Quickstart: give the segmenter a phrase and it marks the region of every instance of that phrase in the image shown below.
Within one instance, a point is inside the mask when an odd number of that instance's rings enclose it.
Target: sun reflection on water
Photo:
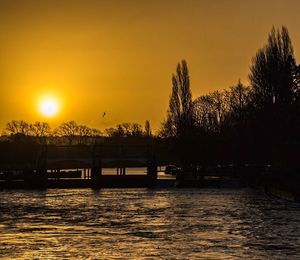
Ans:
[[[300,256],[299,248],[300,222],[300,208],[296,205],[282,201],[276,201],[250,190],[212,190],[174,189],[163,190],[131,189],[106,189],[95,191],[87,190],[51,190],[38,192],[22,191],[2,191],[0,205],[1,210],[0,241],[0,257],[32,259],[37,258],[131,258],[146,258],[199,259],[266,258],[293,259]]]

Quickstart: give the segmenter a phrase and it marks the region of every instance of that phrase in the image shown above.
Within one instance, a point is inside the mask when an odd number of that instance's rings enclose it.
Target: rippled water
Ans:
[[[112,258],[119,259],[155,258],[168,259],[250,259],[293,259],[300,258],[300,205],[268,197],[255,191],[246,189],[234,190],[190,189],[161,189],[157,190],[139,189],[106,189],[95,191],[89,189],[79,190],[69,190],[28,191],[0,191],[0,258],[51,259],[59,258],[104,259]]]

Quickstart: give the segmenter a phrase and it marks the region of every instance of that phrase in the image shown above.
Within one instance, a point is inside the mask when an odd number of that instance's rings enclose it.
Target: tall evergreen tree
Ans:
[[[169,108],[167,114],[167,118],[162,127],[162,135],[166,136],[181,137],[186,136],[191,129],[193,125],[193,114],[192,95],[190,87],[189,71],[188,70],[187,63],[184,59],[180,62],[182,63],[178,63],[176,73],[172,75],[172,91],[169,102]]]
[[[145,135],[149,137],[152,136],[152,132],[150,124],[150,122],[151,121],[147,120],[145,122]]]

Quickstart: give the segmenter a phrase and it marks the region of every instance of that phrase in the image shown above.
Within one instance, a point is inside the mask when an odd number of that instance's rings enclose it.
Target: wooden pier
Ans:
[[[27,151],[1,151],[0,168],[0,189],[13,188],[19,189],[32,188],[40,189],[49,188],[88,188],[117,187],[127,188],[132,187],[151,187],[155,185],[157,178],[157,168],[154,155],[151,147],[143,145],[128,146],[114,145],[74,146],[62,146],[47,145],[33,147]],[[134,172],[137,168],[145,170],[138,173]],[[105,173],[107,169],[111,170],[109,174]]]

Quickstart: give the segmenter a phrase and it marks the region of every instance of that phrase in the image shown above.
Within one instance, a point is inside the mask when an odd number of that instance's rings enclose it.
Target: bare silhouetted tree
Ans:
[[[51,129],[48,123],[46,122],[40,122],[38,121],[30,125],[30,135],[31,135],[37,138],[39,142],[45,144],[47,141],[47,137],[51,135]]]
[[[74,121],[68,121],[70,122],[65,122],[63,123],[55,129],[54,134],[61,137],[65,137],[68,139],[68,143],[71,145],[74,141],[76,139],[76,135],[78,130],[78,124]]]
[[[133,123],[132,125],[132,129],[131,134],[133,136],[142,136],[143,132],[142,130],[142,126],[141,125],[137,123]]]
[[[87,140],[91,137],[97,137],[101,135],[101,131],[97,129],[91,128],[84,125],[80,125],[78,124],[74,121],[70,121],[68,122],[62,123],[59,127],[55,129],[54,133],[58,136],[67,138],[69,144],[73,144],[75,141],[79,144],[87,143]]]
[[[28,122],[21,120],[12,120],[6,124],[6,128],[5,129],[8,133],[8,134],[12,135],[19,134],[27,136],[30,135],[30,124]]]
[[[228,107],[226,102],[225,101],[225,93],[221,91],[215,91],[211,93],[211,97],[213,102],[213,106],[215,114],[217,125],[217,130],[220,131],[221,127],[224,122],[225,115]]]
[[[194,116],[196,123],[197,127],[207,132],[208,131],[215,131],[217,128],[217,123],[218,125],[216,111],[214,107],[214,102],[213,98],[211,94],[207,94],[209,95],[204,95],[199,97],[195,99],[193,103],[194,109]]]
[[[240,80],[239,80],[237,84],[233,86],[231,86],[229,90],[226,90],[224,94],[225,96],[228,113],[230,117],[231,123],[235,123],[231,121],[241,120],[245,120],[248,113],[247,114],[248,106],[250,102],[250,96],[251,92],[249,87],[243,85]]]
[[[117,125],[116,128],[109,128],[105,129],[105,132],[107,136],[112,137],[129,137],[136,136],[134,137],[142,136],[143,134],[142,127],[140,124],[136,123],[123,123]]]
[[[33,136],[38,137],[44,137],[49,135],[51,131],[51,129],[48,123],[46,122],[40,122],[38,121],[33,124],[30,125],[30,132]]]
[[[226,101],[226,96],[224,91],[215,91],[207,95],[201,96],[194,100],[193,105],[193,111],[196,125],[203,130],[208,131],[220,132],[221,128],[225,121],[228,110],[228,104]]]

